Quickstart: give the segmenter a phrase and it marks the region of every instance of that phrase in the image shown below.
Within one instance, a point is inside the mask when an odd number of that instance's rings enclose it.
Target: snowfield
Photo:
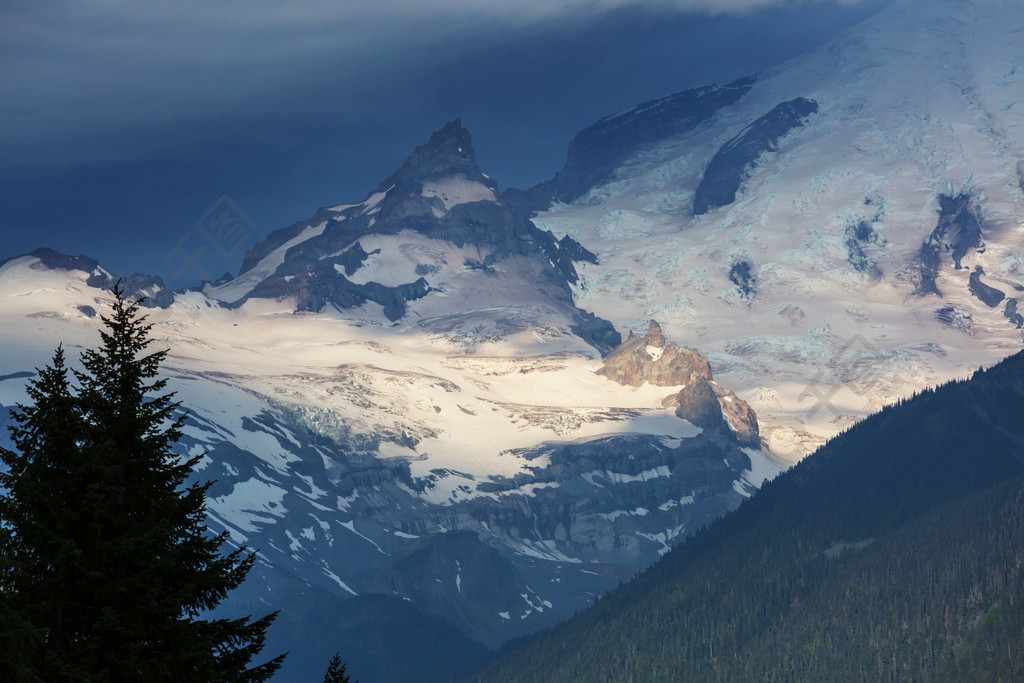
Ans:
[[[569,205],[557,204],[533,219],[538,226],[575,239],[599,256],[600,265],[580,264],[581,281],[573,293],[579,305],[638,333],[650,318],[657,318],[670,338],[708,354],[717,378],[754,407],[773,451],[794,461],[861,417],[898,398],[993,363],[1021,348],[1022,333],[1005,319],[1002,306],[990,308],[968,293],[969,272],[982,265],[985,282],[1016,298],[1024,284],[1024,190],[1016,166],[1024,156],[1024,7],[1012,4],[945,1],[899,3],[812,52],[759,75],[750,92],[709,125],[646,149],[620,168],[616,179]],[[813,98],[821,109],[751,170],[734,203],[695,217],[692,210],[693,193],[714,150],[778,103],[797,97]],[[983,216],[983,247],[969,252],[958,271],[945,255],[937,284],[942,296],[915,297],[905,271],[938,222],[939,194],[970,193]],[[851,266],[850,229],[864,220],[873,230],[863,254],[876,273],[858,271]],[[728,275],[737,262],[750,263],[757,294],[746,299]],[[936,311],[953,304],[967,323],[957,328],[938,321]]]
[[[452,314],[436,301],[415,302],[436,319],[413,315],[394,324],[363,309],[296,314],[293,300],[252,299],[232,308],[197,291],[180,294],[168,309],[146,309],[156,349],[170,350],[163,369],[170,386],[190,414],[180,446],[183,454],[203,455],[197,476],[216,481],[207,498],[211,525],[228,530],[232,544],[261,547],[261,572],[290,572],[343,597],[377,590],[374,577],[434,534],[468,529],[515,560],[531,582],[510,586],[513,592],[544,584],[543,598],[532,597],[513,611],[520,619],[496,618],[494,642],[556,621],[583,605],[626,568],[597,583],[587,574],[587,590],[574,587],[565,566],[586,567],[613,557],[634,572],[667,547],[666,542],[737,502],[784,465],[770,455],[749,450],[753,479],[741,451],[721,468],[736,480],[727,493],[702,489],[694,505],[694,487],[666,464],[632,465],[631,445],[636,438],[637,456],[662,461],[702,432],[661,403],[682,387],[620,385],[594,372],[603,364],[591,346],[569,333],[542,301],[501,308],[499,292],[476,297],[480,308],[462,313],[485,323],[507,314],[528,319],[535,308],[541,324],[507,333],[485,326],[438,326]],[[99,316],[109,307],[111,293],[87,285],[88,272],[48,269],[32,256],[0,266],[0,328],[5,352],[0,359],[0,404],[8,407],[25,400],[24,383],[61,342],[74,363],[78,351],[98,343]],[[540,528],[556,511],[544,511],[564,494],[564,500],[586,500],[571,527]],[[390,253],[419,254],[433,243],[406,234],[379,238]],[[606,465],[571,475],[564,460],[572,450]],[[650,516],[644,506],[620,507],[656,495]],[[495,277],[454,268],[452,277]],[[676,507],[662,506],[669,491]],[[454,585],[462,597],[466,576]],[[547,601],[557,609],[538,609]]]

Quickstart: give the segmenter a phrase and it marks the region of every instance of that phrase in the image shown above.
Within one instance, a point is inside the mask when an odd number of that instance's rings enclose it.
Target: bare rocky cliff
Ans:
[[[666,341],[659,323],[651,319],[645,336],[633,335],[608,355],[605,364],[596,372],[625,386],[641,386],[646,383],[658,386],[681,387],[678,392],[663,399],[662,406],[675,406],[677,416],[705,429],[712,429],[724,423],[734,431],[742,445],[757,448],[761,445],[756,414],[747,403],[738,398],[735,393],[714,382],[710,363],[698,352]]]

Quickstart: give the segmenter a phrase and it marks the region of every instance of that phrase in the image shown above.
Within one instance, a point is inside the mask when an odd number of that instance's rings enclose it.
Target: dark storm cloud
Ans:
[[[768,0],[668,0],[640,2],[624,0],[517,0],[513,2],[378,0],[374,2],[207,2],[141,3],[78,0],[61,3],[24,3],[6,6],[0,28],[5,133],[0,151],[4,166],[29,160],[33,163],[114,160],[173,149],[178,141],[152,133],[157,131],[172,135],[178,128],[227,116],[248,118],[325,115],[328,106],[334,119],[361,118],[394,108],[386,94],[423,67],[498,44],[524,40],[538,44],[531,34],[540,29],[548,39],[586,29],[609,15],[639,10],[670,16],[686,9],[720,14],[793,3]],[[822,3],[800,3],[801,10],[812,11]]]
[[[112,270],[146,270],[173,277],[178,265],[163,259],[211,202],[225,193],[235,198],[257,222],[261,236],[330,203],[359,200],[433,130],[458,115],[472,132],[481,166],[504,186],[526,186],[555,174],[572,134],[601,116],[651,98],[709,82],[724,82],[789,58],[880,7],[882,0],[859,3],[683,0],[639,3],[623,0],[480,2],[476,0],[281,3],[248,1],[152,3],[81,0],[74,2],[5,4],[0,11],[0,219],[7,246],[0,258],[44,245],[96,256]],[[210,261],[205,268],[212,277],[239,264],[237,258]],[[176,286],[199,279],[197,271],[175,278]]]

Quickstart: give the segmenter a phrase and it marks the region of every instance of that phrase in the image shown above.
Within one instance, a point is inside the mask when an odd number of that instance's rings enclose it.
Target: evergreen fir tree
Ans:
[[[83,599],[82,571],[77,562],[81,540],[76,518],[84,491],[79,446],[85,424],[70,388],[63,350],[58,347],[49,366],[37,372],[37,377],[26,386],[31,404],[16,406],[11,434],[18,453],[0,449],[0,457],[9,469],[0,476],[0,484],[7,492],[0,495],[0,519],[5,527],[0,542],[0,589],[3,599],[0,643],[7,654],[1,671],[9,680],[33,680],[30,652],[41,651],[45,640],[50,647],[62,647],[68,635],[67,625],[74,622]],[[44,677],[55,677],[59,670],[49,662],[37,671]],[[45,622],[53,626],[46,634],[41,627]]]
[[[339,653],[335,653],[330,662],[324,677],[324,683],[350,683],[350,679],[346,672],[346,664],[342,663]]]
[[[167,351],[149,352],[151,326],[117,284],[111,317],[102,317],[101,346],[82,354],[83,371],[74,373],[80,386],[77,394],[70,389],[62,350],[28,387],[32,404],[15,409],[12,436],[18,453],[5,451],[1,456],[10,469],[0,480],[8,492],[0,496],[0,512],[5,528],[0,584],[5,609],[0,612],[0,646],[14,637],[29,644],[17,674],[24,680],[142,680],[263,681],[279,668],[284,655],[249,669],[249,660],[262,650],[266,631],[277,613],[258,619],[199,619],[242,583],[256,556],[243,547],[222,556],[226,533],[212,537],[205,524],[205,496],[210,484],[187,483],[201,456],[182,458],[172,452],[186,418],[157,374]]]

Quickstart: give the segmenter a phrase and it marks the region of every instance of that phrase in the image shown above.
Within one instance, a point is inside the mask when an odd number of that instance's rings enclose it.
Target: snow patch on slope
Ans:
[[[282,503],[287,491],[279,487],[257,478],[253,478],[233,485],[231,493],[209,500],[209,506],[211,513],[231,527],[247,532],[258,531],[261,526],[272,523],[287,513]]]
[[[422,186],[422,195],[426,197],[435,197],[440,198],[446,211],[457,205],[477,201],[497,201],[497,197],[493,189],[481,183],[467,178],[461,174],[451,176],[426,182]]]
[[[234,303],[248,294],[261,282],[274,274],[279,266],[284,263],[287,251],[293,247],[312,238],[322,234],[327,223],[325,221],[313,226],[307,227],[298,235],[280,246],[265,257],[255,266],[244,274],[220,286],[207,286],[204,290],[206,294],[212,298],[229,303]]]

